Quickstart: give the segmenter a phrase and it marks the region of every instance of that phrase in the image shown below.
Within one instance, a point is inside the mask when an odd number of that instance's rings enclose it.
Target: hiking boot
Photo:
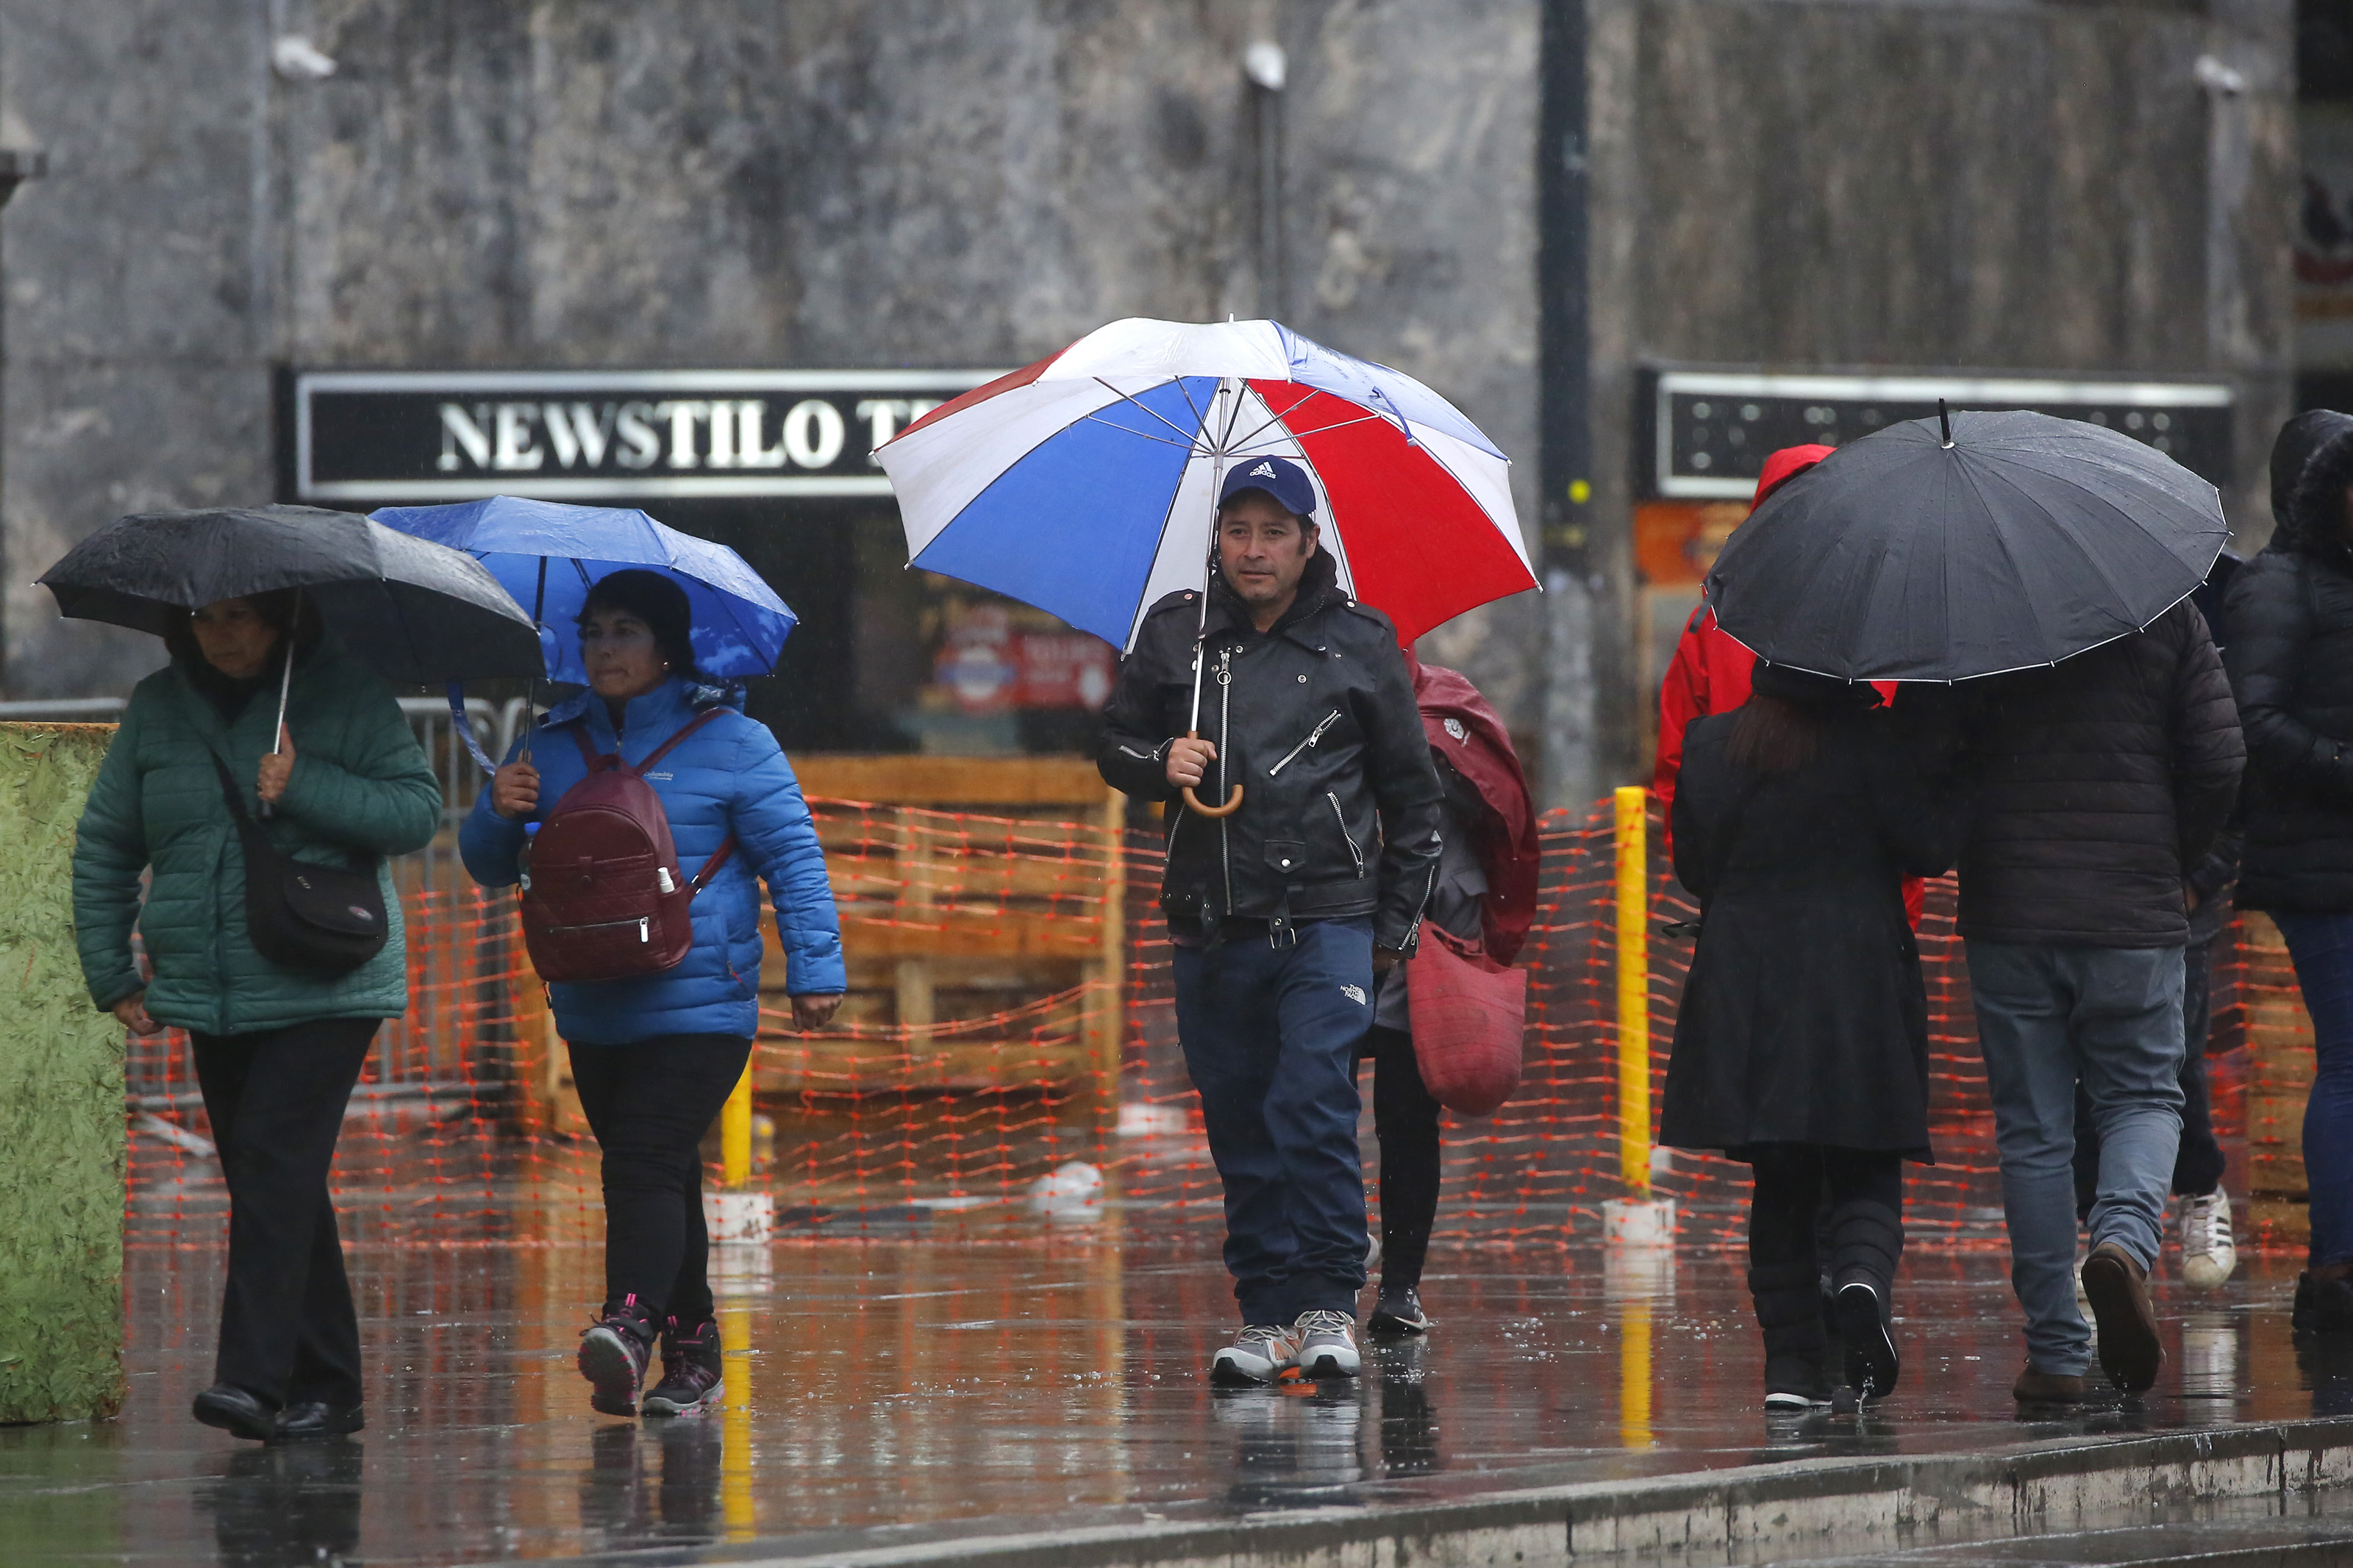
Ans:
[[[2219,1186],[2215,1192],[2200,1197],[2185,1197],[2181,1202],[2179,1223],[2183,1281],[2202,1290],[2220,1287],[2234,1271],[2236,1258],[2230,1199]]]
[[[2094,1247],[2084,1266],[2083,1279],[2097,1328],[2099,1363],[2116,1387],[2128,1393],[2145,1391],[2154,1384],[2164,1358],[2144,1268],[2120,1244],[2106,1241]]]
[[[1356,1376],[1361,1369],[1361,1361],[1355,1339],[1355,1320],[1350,1313],[1335,1310],[1313,1310],[1300,1314],[1292,1330],[1298,1342],[1297,1363],[1304,1376],[1317,1380]]]
[[[591,1406],[596,1412],[617,1415],[635,1415],[638,1393],[656,1336],[656,1329],[632,1295],[618,1308],[607,1309],[603,1318],[583,1332],[576,1360],[580,1373],[592,1385]]]
[[[691,1331],[681,1331],[675,1317],[670,1319],[661,1341],[662,1379],[642,1397],[642,1413],[649,1416],[673,1416],[690,1414],[717,1405],[723,1391],[721,1338],[716,1322],[707,1320]]]
[[[2318,1278],[2307,1270],[2299,1276],[2291,1319],[2292,1330],[2297,1333],[2340,1334],[2353,1332],[2353,1280],[2342,1278]]]
[[[2013,1398],[2021,1405],[2080,1405],[2086,1397],[2085,1379],[2082,1375],[2048,1373],[2029,1365],[2021,1373],[2012,1388]]]
[[[1846,1381],[1862,1400],[1883,1399],[1892,1392],[1900,1371],[1900,1359],[1888,1327],[1888,1313],[1879,1289],[1868,1281],[1854,1279],[1841,1286],[1835,1297],[1836,1321],[1844,1350],[1843,1365]]]
[[[1409,1338],[1427,1333],[1434,1323],[1426,1314],[1414,1286],[1384,1286],[1378,1295],[1376,1307],[1366,1324],[1367,1332],[1376,1339]]]
[[[1212,1358],[1211,1377],[1215,1383],[1262,1384],[1273,1382],[1283,1373],[1298,1366],[1298,1355],[1292,1328],[1278,1324],[1253,1324],[1243,1327],[1231,1343],[1219,1349]]]

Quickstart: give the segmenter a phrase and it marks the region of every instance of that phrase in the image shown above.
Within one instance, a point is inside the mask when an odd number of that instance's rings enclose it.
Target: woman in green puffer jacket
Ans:
[[[407,1006],[405,942],[397,899],[381,858],[425,847],[442,816],[438,783],[385,685],[320,630],[316,614],[280,593],[208,605],[165,638],[174,662],[136,687],[79,823],[73,886],[79,952],[93,1000],[139,1035],[185,1028],[231,1201],[229,1257],[214,1385],[195,1397],[195,1419],[252,1439],[287,1439],[354,1431],[362,1425],[359,1342],[327,1178],[346,1104],[377,1027]],[[336,866],[375,861],[390,931],[385,947],[357,969],[332,977],[280,965],[256,952],[246,921],[244,855],[216,758],[237,782],[249,816],[269,802],[268,836],[285,857]],[[294,661],[282,745],[272,754],[278,689],[289,642]],[[135,921],[153,974],[142,979],[131,945]],[[140,879],[153,868],[142,910]]]

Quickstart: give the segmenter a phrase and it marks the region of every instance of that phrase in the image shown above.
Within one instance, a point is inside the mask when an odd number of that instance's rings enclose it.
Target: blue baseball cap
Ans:
[[[1274,457],[1240,458],[1225,476],[1219,501],[1220,510],[1240,493],[1252,489],[1262,491],[1285,510],[1312,522],[1315,509],[1315,490],[1304,469],[1294,461]]]

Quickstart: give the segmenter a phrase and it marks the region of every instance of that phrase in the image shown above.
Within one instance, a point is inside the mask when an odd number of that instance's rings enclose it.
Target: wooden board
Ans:
[[[941,808],[991,805],[1058,805],[1092,807],[1100,805],[1109,789],[1092,761],[1082,757],[965,758],[943,756],[814,754],[796,757],[792,763],[807,797]]]

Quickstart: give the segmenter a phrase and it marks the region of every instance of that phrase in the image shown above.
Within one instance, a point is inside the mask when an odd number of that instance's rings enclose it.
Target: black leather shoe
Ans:
[[[270,1441],[301,1441],[350,1434],[361,1430],[364,1426],[363,1405],[355,1404],[344,1407],[322,1401],[310,1400],[291,1404],[280,1414]]]
[[[264,1441],[275,1435],[279,1415],[250,1393],[233,1384],[217,1384],[194,1396],[191,1415],[200,1423],[251,1440]]]

